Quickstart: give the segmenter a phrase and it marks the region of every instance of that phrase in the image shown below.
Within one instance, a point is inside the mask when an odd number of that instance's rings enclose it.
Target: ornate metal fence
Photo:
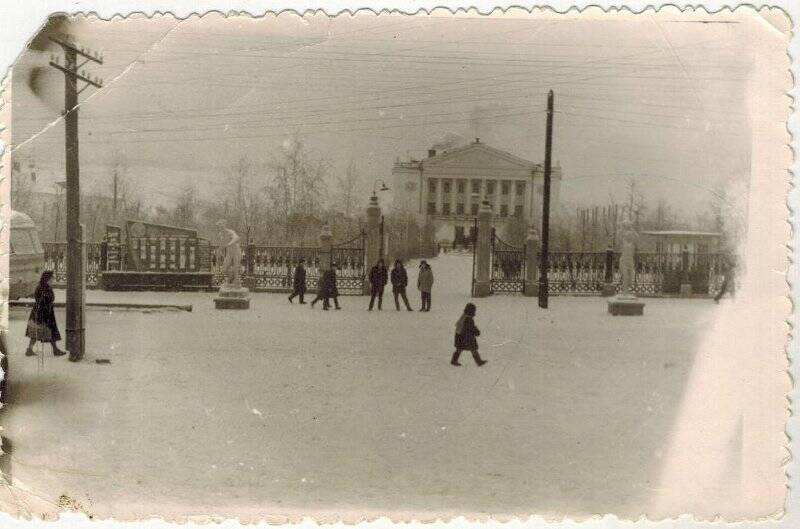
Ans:
[[[53,284],[57,287],[64,287],[66,284],[66,242],[44,242],[42,245],[44,253],[44,263],[45,269],[54,271]],[[105,252],[103,243],[86,243],[85,247],[86,251],[86,288],[98,288],[100,281],[100,273],[105,269]]]
[[[321,251],[318,247],[266,246],[251,245],[244,248],[242,253],[241,270],[242,281],[255,291],[266,292],[287,292],[292,290],[294,269],[301,259],[305,260],[307,290],[312,291],[317,289],[320,275]],[[350,240],[333,245],[331,258],[337,265],[337,287],[341,295],[359,295],[363,293],[363,286],[365,279],[365,234],[361,232]],[[218,246],[212,246],[210,253],[210,270],[214,273],[214,286],[220,286],[225,278],[221,270],[220,252]]]
[[[729,258],[724,254],[691,254],[687,252],[671,253],[658,253],[638,252],[635,256],[634,290],[638,296],[667,296],[680,294],[680,284],[691,284],[693,294],[703,294],[714,295],[718,292],[722,282],[724,271],[724,261]],[[621,276],[619,268],[619,252],[554,252],[550,254],[548,275],[550,295],[597,295],[603,291],[603,286],[607,281],[618,287],[621,282]]]
[[[293,284],[293,271],[300,259],[305,259],[307,289],[314,291],[318,285],[320,261],[320,247],[264,246],[250,245],[243,248],[241,266],[242,280],[254,291],[291,291]],[[337,286],[341,295],[362,295],[365,278],[365,234],[362,232],[347,241],[333,245],[331,258],[338,265]],[[224,281],[218,247],[206,243],[188,254],[195,265],[190,268],[213,272],[213,286],[220,286]],[[61,242],[43,242],[45,267],[54,271],[54,284],[58,287],[66,286],[66,242]],[[86,243],[86,288],[98,288],[100,284],[100,275],[106,268],[106,243]],[[159,257],[155,262],[181,262],[181,252],[169,252],[172,246],[166,245],[163,260]],[[127,248],[123,244],[120,254],[127,257]],[[140,251],[148,246],[137,244],[136,249]],[[126,269],[126,258],[123,258],[122,269]]]
[[[502,240],[493,229],[491,250],[490,267],[491,274],[490,281],[490,288],[492,293],[524,293],[526,272],[526,245],[516,246]]]

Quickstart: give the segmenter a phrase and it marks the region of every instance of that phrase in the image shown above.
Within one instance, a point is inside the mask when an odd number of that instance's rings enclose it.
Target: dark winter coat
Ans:
[[[323,271],[320,276],[318,282],[318,286],[317,293],[320,298],[330,297],[333,288],[330,275],[330,271]]]
[[[330,296],[335,298],[339,296],[337,281],[336,270],[329,270],[327,273],[329,274]]]
[[[56,342],[61,340],[61,336],[57,324],[54,312],[54,307],[55,297],[52,288],[48,285],[44,285],[36,289],[34,306],[32,309],[29,318],[29,325],[26,331],[26,336],[30,338],[35,338],[41,341],[49,341]],[[42,340],[37,336],[31,336],[31,326],[30,321],[48,328],[50,332],[50,340]]]
[[[475,326],[473,318],[467,314],[463,314],[456,325],[456,332],[454,342],[455,348],[461,350],[477,350],[478,348],[476,337],[480,335],[479,329]]]
[[[294,273],[293,282],[293,287],[295,292],[301,293],[305,293],[306,289],[306,270],[302,265],[298,265],[295,269]]]
[[[380,266],[376,264],[371,268],[369,276],[369,280],[371,285],[376,288],[383,288],[387,284],[388,280],[388,272],[386,266]]]
[[[394,267],[391,272],[391,281],[394,292],[398,292],[405,291],[408,283],[408,276],[406,271],[404,267]]]

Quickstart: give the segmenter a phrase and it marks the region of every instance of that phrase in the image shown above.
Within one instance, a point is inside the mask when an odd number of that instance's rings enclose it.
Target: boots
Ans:
[[[461,366],[461,365],[458,361],[460,354],[461,350],[456,350],[453,354],[451,358],[451,365],[457,366]]]

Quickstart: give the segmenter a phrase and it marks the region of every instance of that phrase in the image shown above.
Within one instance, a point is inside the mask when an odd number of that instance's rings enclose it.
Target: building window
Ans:
[[[466,193],[465,192],[466,186],[466,182],[463,180],[458,180],[457,183],[457,193],[462,194]]]
[[[479,180],[472,180],[471,185],[472,183],[472,193],[477,194],[481,193],[480,192],[481,186],[481,181]]]
[[[427,210],[428,214],[435,214],[436,212],[436,203],[434,202],[430,202],[429,201]]]
[[[430,179],[429,182],[429,191],[430,193],[434,193],[436,192],[437,182],[435,179]]]
[[[516,194],[519,196],[523,196],[525,192],[525,182],[519,181],[521,182],[516,182]]]
[[[516,205],[515,207],[514,214],[516,217],[520,217],[520,219],[523,215],[523,206],[521,205]]]
[[[500,206],[500,217],[507,217],[508,215],[508,205],[504,204]]]
[[[490,195],[494,194],[495,181],[487,181],[486,184],[486,195]]]
[[[473,215],[477,215],[478,213],[479,208],[479,204],[475,203],[472,203],[471,206],[471,214]]]
[[[451,191],[451,186],[450,182],[444,182],[443,185],[443,193],[445,194],[449,194]]]
[[[450,203],[446,202],[442,204],[442,214],[445,215],[449,215],[450,213]]]
[[[506,181],[502,181],[501,186],[501,191],[502,195],[508,195],[510,191],[510,182]]]
[[[456,208],[456,214],[461,215],[465,214],[464,213],[464,204],[462,203],[457,203]]]

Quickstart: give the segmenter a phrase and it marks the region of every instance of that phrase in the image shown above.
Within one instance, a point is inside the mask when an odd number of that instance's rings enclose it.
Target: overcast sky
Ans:
[[[536,162],[543,160],[546,94],[552,88],[556,96],[554,156],[563,169],[562,202],[599,203],[611,193],[621,197],[631,176],[650,201],[663,197],[688,211],[696,211],[715,198],[709,191],[748,178],[751,142],[746,97],[753,62],[746,46],[756,24],[745,16],[750,12],[713,17],[733,23],[698,23],[702,15],[620,15],[599,20],[573,17],[514,17],[365,15],[337,17],[284,15],[255,20],[214,15],[179,22],[172,18],[76,22],[70,30],[80,45],[103,51],[105,64],[87,69],[106,80],[103,90],[88,89],[81,94],[80,127],[82,182],[87,192],[110,193],[110,161],[121,153],[127,160],[128,176],[146,199],[166,203],[194,180],[202,197],[210,198],[223,187],[230,167],[241,157],[267,163],[287,139],[296,134],[337,173],[352,159],[362,174],[365,203],[375,177],[388,178],[395,158],[422,157],[430,146],[449,138],[475,139]],[[13,71],[13,141],[22,153],[38,160],[43,188],[63,178],[63,124],[59,122],[29,142],[24,143],[59,117],[63,102],[63,75],[48,67],[49,51],[25,53]],[[45,68],[35,81],[38,95],[30,87],[30,70],[37,66]]]

